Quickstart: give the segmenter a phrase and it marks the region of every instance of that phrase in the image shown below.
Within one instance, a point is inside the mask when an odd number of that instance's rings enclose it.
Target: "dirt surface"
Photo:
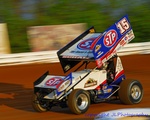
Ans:
[[[91,120],[95,117],[94,116],[101,112],[103,112],[109,110],[125,108],[137,108],[150,107],[150,63],[149,65],[150,59],[150,54],[148,55],[139,55],[125,56],[121,57],[125,72],[127,78],[136,79],[138,79],[142,84],[144,88],[144,97],[141,103],[140,104],[132,105],[125,105],[121,104],[119,100],[117,101],[106,102],[97,104],[91,104],[90,108],[89,109],[85,114],[79,115],[75,115],[70,112],[69,108],[66,108],[54,107],[51,111],[43,113],[38,113],[34,111],[31,105],[31,97],[33,93],[33,82],[44,73],[48,70],[49,70],[50,74],[59,75],[63,75],[63,72],[59,63],[47,64],[36,64],[24,65],[12,66],[0,67],[0,120],[49,120],[53,119],[62,120]]]

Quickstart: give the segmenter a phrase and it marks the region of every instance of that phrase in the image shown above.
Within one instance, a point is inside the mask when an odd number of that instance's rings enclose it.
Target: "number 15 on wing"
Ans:
[[[124,18],[119,21],[116,25],[118,29],[119,29],[121,34],[123,34],[130,29],[130,24],[125,16]]]

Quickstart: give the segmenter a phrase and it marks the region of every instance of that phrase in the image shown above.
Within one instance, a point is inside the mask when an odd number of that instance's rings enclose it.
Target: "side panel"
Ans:
[[[93,49],[92,47],[93,51],[94,57],[96,61],[98,67],[99,67],[105,62],[111,58],[111,57],[117,53],[117,51],[121,49],[122,47],[133,39],[134,39],[134,34],[131,27],[129,20],[127,15],[126,15],[117,22],[110,27],[104,32],[102,37],[101,38],[97,40],[97,42],[92,45]]]
[[[85,48],[88,48],[86,47],[90,45],[93,40],[95,36],[91,35],[96,32],[95,31],[94,27],[91,27],[83,33],[72,41],[62,48],[57,52],[57,57],[58,55],[59,60],[64,72],[66,73],[68,71],[84,59],[91,59],[91,56],[94,61],[94,57],[92,53],[92,50],[89,49],[83,50],[77,48],[81,46]],[[85,41],[85,36],[87,40],[90,36],[90,38],[93,38],[89,40],[84,42],[83,43],[82,45],[79,43],[83,41],[83,37]],[[77,45],[80,44],[79,46]],[[88,34],[88,38],[87,37]]]
[[[120,84],[120,82],[124,79],[125,79],[124,69],[123,68],[121,60],[118,56],[117,59],[116,68],[115,75],[115,79],[113,83],[111,84],[116,85]]]
[[[116,69],[115,74],[116,72],[116,76],[122,71],[124,71],[121,60],[118,56],[117,58]]]
[[[104,70],[94,70],[86,77],[74,87],[74,89],[83,88],[81,89],[88,90],[92,90],[96,88],[98,86],[103,82],[106,80],[106,71]]]

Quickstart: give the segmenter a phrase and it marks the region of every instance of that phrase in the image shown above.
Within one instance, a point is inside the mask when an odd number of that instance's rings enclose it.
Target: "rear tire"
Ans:
[[[85,91],[81,89],[76,89],[72,91],[68,98],[68,105],[71,111],[76,114],[80,114],[85,113],[88,109],[90,105],[90,99],[89,94]]]
[[[133,80],[128,79],[124,80],[121,82],[119,92],[118,90],[120,101],[125,104],[135,104],[140,103],[143,97],[143,88],[141,84],[138,80]]]

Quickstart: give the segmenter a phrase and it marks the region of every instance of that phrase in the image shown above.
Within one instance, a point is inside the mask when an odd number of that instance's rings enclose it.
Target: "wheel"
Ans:
[[[125,79],[127,80],[123,80],[120,85],[120,88],[118,92],[119,96],[121,102],[125,104],[135,104],[140,103],[143,97],[143,88],[141,84],[138,80],[133,80]]]
[[[84,113],[88,110],[90,103],[90,98],[88,92],[85,91],[81,89],[76,89],[72,91],[68,98],[68,106],[72,112],[76,114],[80,114]]]
[[[47,107],[48,103],[46,101],[42,100],[42,98],[40,94],[39,95],[33,94],[32,99],[32,105],[35,111],[42,112],[46,112],[48,110]]]

